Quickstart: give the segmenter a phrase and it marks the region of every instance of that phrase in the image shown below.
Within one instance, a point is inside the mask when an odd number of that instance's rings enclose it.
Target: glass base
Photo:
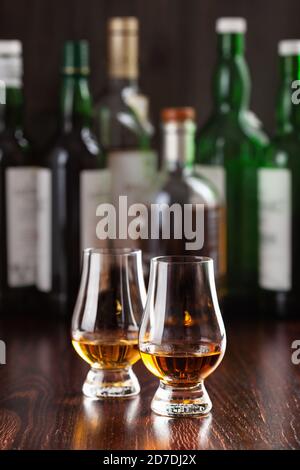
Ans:
[[[137,378],[131,368],[127,369],[116,369],[112,370],[102,369],[92,369],[88,373],[82,388],[83,394],[88,397],[95,399],[110,398],[129,397],[137,395],[140,391],[140,386]]]
[[[203,383],[200,383],[193,387],[179,388],[175,388],[160,382],[160,385],[152,401],[151,406],[152,411],[160,415],[170,417],[177,417],[196,416],[207,415],[212,408],[212,403],[206,390]]]

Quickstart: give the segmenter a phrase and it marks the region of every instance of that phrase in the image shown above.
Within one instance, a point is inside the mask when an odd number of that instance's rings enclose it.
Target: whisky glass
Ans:
[[[133,396],[139,393],[140,387],[138,380],[132,369],[132,365],[140,359],[138,344],[138,333],[140,322],[146,299],[146,293],[143,276],[141,250],[127,248],[121,249],[84,249],[81,282],[72,320],[72,342],[76,351],[91,367],[82,388],[83,394],[90,398],[97,399],[108,397],[126,397]]]
[[[217,298],[212,259],[206,257],[190,256],[164,256],[152,259],[151,264],[149,286],[146,304],[139,335],[139,345],[142,361],[151,373],[160,379],[160,384],[151,404],[152,411],[164,416],[189,416],[206,415],[212,409],[212,404],[204,385],[204,380],[215,370],[222,360],[226,346],[226,334]]]

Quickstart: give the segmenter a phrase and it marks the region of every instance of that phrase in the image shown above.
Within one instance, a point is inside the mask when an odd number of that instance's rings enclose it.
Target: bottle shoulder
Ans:
[[[201,128],[197,131],[196,140],[200,142],[205,139],[211,139],[216,140],[219,138],[223,138],[224,140],[241,141],[255,138],[264,146],[268,145],[269,141],[269,138],[267,134],[264,130],[261,123],[254,113],[249,111],[238,114],[213,114]]]
[[[124,103],[122,99],[122,95],[119,93],[107,91],[106,93],[99,97],[94,106],[94,112],[97,116],[98,113],[105,112],[106,110],[112,112],[120,108],[121,107],[125,107]]]
[[[153,127],[149,120],[148,109],[148,99],[145,95],[141,94],[137,87],[126,87],[110,90],[99,99],[94,109],[94,130],[97,137],[105,149],[118,148],[131,148],[148,147],[153,133]]]
[[[193,170],[188,169],[185,173],[185,179],[192,190],[196,194],[200,195],[204,203],[213,206],[222,204],[221,200],[217,191],[213,184],[209,180],[203,176],[198,174]]]
[[[160,189],[158,190],[154,199],[154,203],[162,203],[171,204],[178,203],[182,205],[185,204],[202,204],[213,207],[220,205],[221,203],[216,191],[209,181],[197,175],[190,170],[186,170],[179,174],[170,173],[164,178],[164,182]]]
[[[217,164],[224,165],[227,158],[236,158],[242,154],[255,155],[259,152],[263,152],[269,144],[269,140],[264,130],[253,125],[253,123],[245,117],[237,117],[237,115],[225,115],[223,116],[215,115],[197,132],[196,143],[196,156],[195,163]]]
[[[4,132],[0,134],[0,164],[7,166],[14,166],[23,165],[27,163],[27,158],[26,153],[27,147],[23,143],[23,142],[19,140],[18,136],[11,133]]]
[[[248,110],[242,113],[240,118],[242,127],[244,132],[249,138],[254,140],[254,142],[264,148],[266,148],[269,144],[270,140],[261,122],[254,112]]]
[[[278,135],[274,136],[266,150],[263,160],[262,167],[276,168],[280,168],[299,167],[300,138],[294,133],[288,133],[284,135]]]
[[[125,92],[138,94],[141,92],[139,86],[138,81],[134,80],[135,81],[128,81],[127,79],[121,80],[123,79],[117,79],[113,80],[109,79],[106,83],[105,88],[104,86],[95,101],[96,106],[103,102],[112,97],[116,97],[122,100],[122,94]]]
[[[95,103],[94,108],[94,114],[96,115],[107,112],[111,113],[112,115],[116,113],[121,109],[125,110],[128,109],[127,101],[126,97],[128,96],[135,95],[139,96],[140,92],[137,86],[135,87],[124,86],[122,87],[110,88],[106,88],[98,98]]]
[[[47,166],[52,167],[76,166],[80,168],[100,168],[104,167],[104,153],[102,149],[98,144],[92,133],[88,129],[84,129],[80,132],[72,132],[59,135],[53,144],[45,154],[43,163]]]

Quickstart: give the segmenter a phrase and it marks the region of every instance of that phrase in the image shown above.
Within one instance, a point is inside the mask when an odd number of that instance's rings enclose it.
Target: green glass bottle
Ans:
[[[59,135],[51,151],[46,155],[39,170],[37,181],[38,215],[37,227],[38,237],[37,285],[51,311],[64,314],[72,310],[78,289],[81,254],[82,249],[96,245],[96,227],[97,223],[96,212],[97,205],[108,200],[110,187],[109,173],[105,168],[104,156],[91,132],[92,104],[88,81],[89,75],[88,45],[86,41],[67,41],[64,48],[60,110],[61,118]]]
[[[24,136],[23,126],[22,53],[22,44],[18,41],[0,41],[0,184],[0,218],[1,222],[0,235],[0,309],[10,313],[22,309],[23,302],[29,300],[35,284],[35,248],[36,244],[35,231],[36,200],[35,195],[36,184],[35,171],[28,149],[28,143]]]
[[[300,113],[299,90],[293,88],[293,82],[300,79],[300,41],[294,40],[287,40],[279,42],[280,70],[280,83],[276,111],[277,128],[276,133],[267,151],[262,165],[259,171],[260,252],[259,276],[259,284],[262,289],[261,298],[261,305],[264,312],[268,314],[280,317],[292,316],[298,312],[300,269],[300,250],[299,246],[300,232],[300,200],[298,190],[300,186],[300,167],[299,163],[300,143]],[[293,103],[293,93],[297,100]]]
[[[197,172],[211,181],[215,186],[226,203],[227,213],[227,262],[228,307],[256,309],[258,266],[258,214],[257,191],[257,170],[268,141],[256,116],[249,110],[250,90],[250,77],[245,55],[245,39],[246,23],[243,18],[220,18],[216,24],[218,47],[218,58],[213,81],[213,89],[214,107],[212,115],[206,125],[198,131],[196,142],[196,150],[195,167]]]

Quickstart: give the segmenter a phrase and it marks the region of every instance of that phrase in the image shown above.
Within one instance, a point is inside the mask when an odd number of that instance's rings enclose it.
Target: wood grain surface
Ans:
[[[81,387],[88,369],[72,348],[70,341],[68,324],[57,320],[48,321],[24,315],[20,318],[13,317],[0,319],[0,338],[7,343],[7,364],[0,366],[0,449],[209,449],[300,449],[300,365],[293,365],[291,361],[291,342],[300,338],[300,322],[278,323],[272,322],[240,323],[227,320],[228,346],[223,363],[207,381],[207,388],[213,402],[213,412],[206,418],[171,419],[154,415],[150,410],[150,403],[157,386],[157,380],[148,373],[140,361],[135,369],[142,385],[142,393],[137,398],[122,400],[91,401],[82,396]]]

